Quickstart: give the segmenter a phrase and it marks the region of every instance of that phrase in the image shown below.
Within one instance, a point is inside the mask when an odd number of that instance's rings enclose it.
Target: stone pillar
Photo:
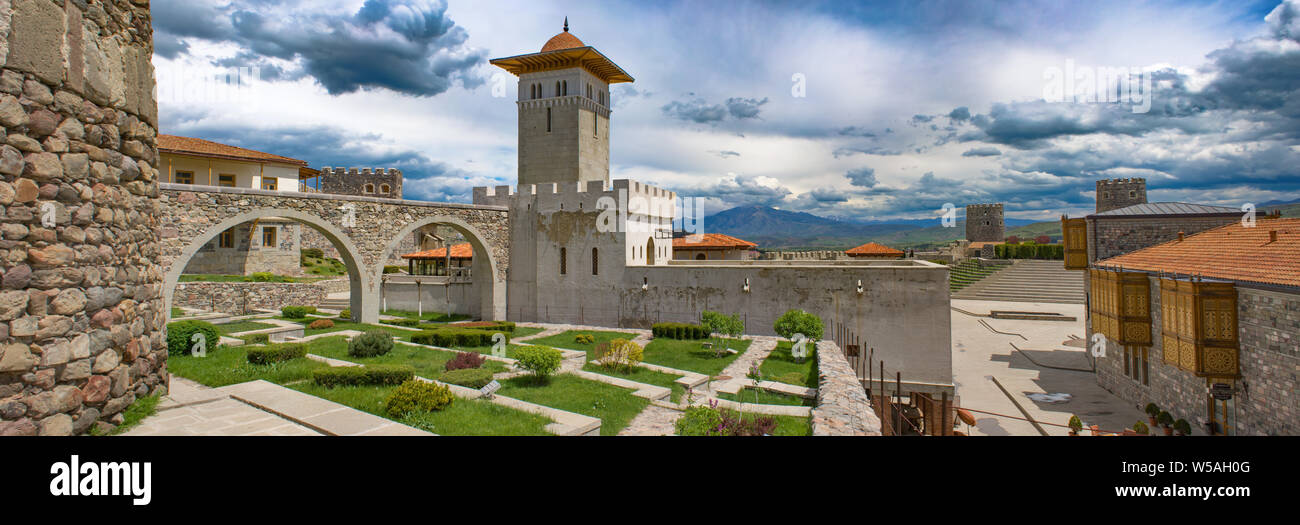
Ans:
[[[152,64],[152,31],[148,0],[89,2],[81,0],[0,0],[0,193],[0,435],[78,435],[97,425],[103,431],[121,420],[121,411],[140,397],[167,391],[165,325],[158,258],[157,114]]]

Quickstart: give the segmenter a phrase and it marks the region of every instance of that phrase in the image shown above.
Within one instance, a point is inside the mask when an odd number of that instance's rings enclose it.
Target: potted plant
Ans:
[[[1174,420],[1171,414],[1166,411],[1161,411],[1158,416],[1157,419],[1166,436],[1171,436],[1173,432],[1172,423],[1173,425]]]
[[[1069,436],[1078,436],[1083,427],[1081,420],[1079,419],[1077,415],[1073,415],[1069,418],[1067,426],[1070,428]]]
[[[1149,434],[1149,429],[1146,424],[1139,420],[1133,425],[1132,429],[1136,434],[1145,436]]]
[[[1190,424],[1184,419],[1177,419],[1173,424],[1173,428],[1177,435],[1182,436],[1186,436],[1190,435],[1191,429]]]
[[[1158,423],[1158,417],[1161,411],[1161,410],[1156,404],[1152,403],[1148,403],[1145,408],[1145,413],[1148,415],[1148,419],[1150,426],[1156,426]]]

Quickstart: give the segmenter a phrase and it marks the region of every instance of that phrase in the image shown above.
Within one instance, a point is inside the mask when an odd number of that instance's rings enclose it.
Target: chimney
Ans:
[[[1269,242],[1272,243],[1277,242],[1278,238],[1278,234],[1277,230],[1270,230],[1269,234],[1270,240]]]
[[[1178,241],[1180,242],[1184,241],[1185,237],[1185,232],[1179,230],[1178,235]]]

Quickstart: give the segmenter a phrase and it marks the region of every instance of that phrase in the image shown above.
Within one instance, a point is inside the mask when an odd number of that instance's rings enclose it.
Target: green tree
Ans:
[[[812,314],[799,309],[791,309],[778,318],[774,324],[773,330],[784,338],[792,339],[795,334],[802,334],[812,341],[821,340],[825,328],[820,318]]]

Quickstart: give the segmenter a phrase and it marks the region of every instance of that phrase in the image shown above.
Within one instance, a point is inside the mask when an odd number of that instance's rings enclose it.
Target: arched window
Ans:
[[[363,193],[368,194],[373,194],[375,190],[374,184],[368,183],[364,185]]]
[[[555,95],[553,95],[559,97],[560,93],[561,85],[559,81],[556,81],[555,86]]]
[[[593,247],[591,256],[592,264],[592,275],[598,275],[598,252],[597,248]]]
[[[704,253],[700,253],[696,255],[695,259],[698,260],[705,260],[706,258],[705,254]]]
[[[546,127],[548,134],[552,129],[552,111],[550,107],[548,107],[546,117]]]
[[[560,275],[567,275],[567,249],[563,247],[560,250],[560,267]]]
[[[647,260],[647,264],[651,265],[655,265],[655,248],[654,239],[651,238],[647,240],[646,248],[644,253],[648,254]]]
[[[562,82],[562,95],[568,96],[567,95],[567,80],[566,80]]]
[[[380,192],[384,194],[386,194],[390,193],[391,189],[390,185],[386,184],[382,184],[380,187]]]

